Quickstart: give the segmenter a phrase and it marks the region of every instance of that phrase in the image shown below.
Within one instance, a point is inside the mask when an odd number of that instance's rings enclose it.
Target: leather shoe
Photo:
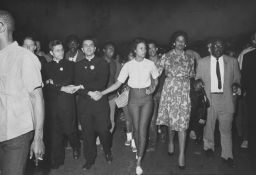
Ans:
[[[214,151],[212,149],[208,149],[206,150],[205,151],[206,157],[209,158],[214,157]]]
[[[51,169],[57,169],[61,166],[58,164],[55,163],[51,164]]]
[[[105,156],[106,160],[109,164],[111,164],[113,159],[111,152],[110,154],[106,154]]]
[[[73,159],[77,160],[77,158],[78,160],[80,156],[80,152],[78,150],[74,150],[73,153]]]
[[[184,165],[180,166],[182,165],[178,165],[179,169],[181,170],[185,170],[186,168],[186,166]]]
[[[169,152],[168,150],[168,155],[171,156],[175,155],[174,154],[174,152]]]
[[[87,163],[87,162],[83,165],[82,169],[85,171],[91,169],[91,168],[93,164],[94,163]]]
[[[231,158],[226,159],[222,158],[221,158],[224,164],[225,164],[230,167],[234,167],[234,160]]]

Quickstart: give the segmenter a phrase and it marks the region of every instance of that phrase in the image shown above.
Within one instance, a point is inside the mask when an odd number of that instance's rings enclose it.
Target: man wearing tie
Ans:
[[[236,84],[240,84],[240,73],[238,64],[237,60],[231,57],[224,55],[224,41],[218,38],[217,38],[212,41],[211,46],[211,55],[204,58],[198,62],[197,72],[196,79],[202,79],[205,84],[205,90],[208,98],[210,102],[210,108],[208,108],[207,120],[204,132],[204,149],[207,156],[214,156],[214,133],[216,120],[220,121],[219,122],[219,126],[221,142],[221,146],[222,150],[221,157],[224,163],[232,167],[234,165],[233,161],[232,144],[232,125],[233,115],[235,111],[235,107],[234,103],[235,99],[234,93],[240,94],[241,92],[240,87],[237,87],[237,91],[233,93],[232,87]]]

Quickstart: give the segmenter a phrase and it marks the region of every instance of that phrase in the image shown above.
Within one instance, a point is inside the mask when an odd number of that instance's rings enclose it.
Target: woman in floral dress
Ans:
[[[179,143],[179,151],[178,164],[180,169],[185,169],[185,149],[186,131],[188,127],[189,123],[190,114],[191,108],[190,95],[189,97],[190,87],[190,77],[194,75],[194,58],[188,55],[184,50],[186,46],[187,38],[187,33],[180,31],[173,33],[173,44],[174,48],[162,56],[162,57],[157,64],[158,67],[161,72],[164,70],[167,77],[164,84],[161,96],[159,108],[157,121],[157,125],[165,125],[169,127],[169,135],[168,154],[171,155],[174,153],[174,146],[173,141],[174,135],[174,131],[178,131]]]

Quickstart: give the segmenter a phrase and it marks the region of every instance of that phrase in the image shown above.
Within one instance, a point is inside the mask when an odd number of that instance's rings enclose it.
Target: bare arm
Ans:
[[[29,94],[32,103],[34,118],[34,124],[35,132],[33,141],[31,145],[30,152],[30,158],[32,158],[34,152],[36,164],[38,159],[42,159],[42,157],[44,153],[43,133],[44,115],[44,101],[42,92],[42,88],[37,88]]]
[[[108,88],[101,92],[103,96],[104,95],[105,95],[118,89],[122,84],[121,82],[117,81],[115,83]]]

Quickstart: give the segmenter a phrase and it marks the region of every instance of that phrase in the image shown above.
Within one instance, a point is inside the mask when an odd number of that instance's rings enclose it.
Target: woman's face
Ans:
[[[146,47],[145,43],[141,43],[137,44],[137,46],[135,52],[137,57],[141,57],[144,58],[146,54]]]
[[[176,39],[174,45],[175,43],[175,48],[179,50],[184,50],[186,42],[184,36],[178,36]]]

